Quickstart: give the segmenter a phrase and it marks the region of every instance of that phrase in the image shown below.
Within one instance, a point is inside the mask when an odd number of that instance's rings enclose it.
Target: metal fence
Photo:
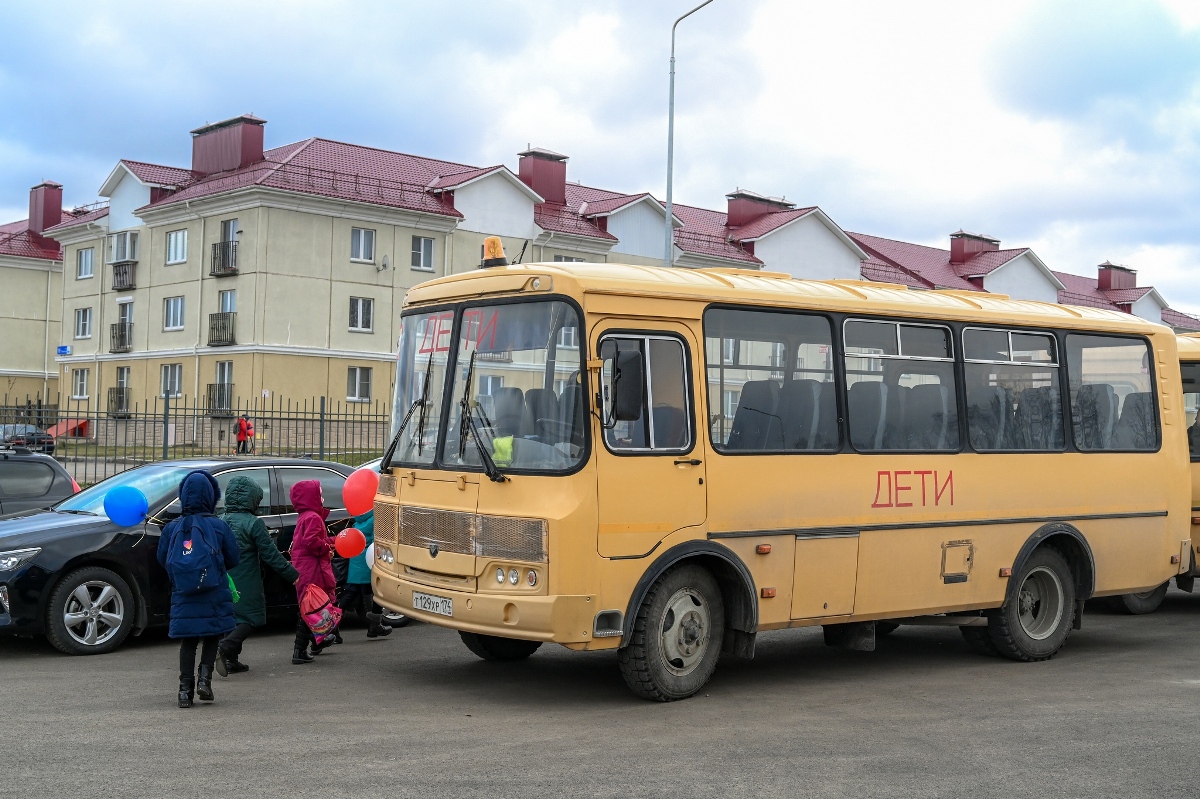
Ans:
[[[233,393],[213,386],[198,400],[188,397],[157,397],[142,402],[132,401],[128,389],[110,388],[105,403],[59,397],[54,403],[39,402],[38,398],[4,398],[0,408],[0,423],[31,423],[50,432],[55,438],[54,455],[82,486],[139,465],[158,460],[220,456],[271,456],[328,459],[354,465],[383,455],[391,419],[384,403],[354,403],[320,397],[302,401],[277,399],[245,401],[229,396]],[[243,415],[253,425],[254,435],[242,448],[237,440],[238,422]]]

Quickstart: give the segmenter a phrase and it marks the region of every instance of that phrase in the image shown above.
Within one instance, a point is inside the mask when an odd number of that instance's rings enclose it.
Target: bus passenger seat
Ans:
[[[1058,393],[1051,385],[1026,389],[1019,394],[1014,419],[1012,442],[1015,449],[1044,450],[1056,449],[1061,446],[1061,411]]]
[[[816,438],[811,448],[822,449],[834,449],[838,447],[839,441],[839,430],[836,395],[836,384],[831,381],[820,383],[819,406],[819,417],[817,421]]]
[[[911,388],[906,404],[904,422],[904,431],[907,436],[907,447],[913,449],[948,449],[950,440],[950,427],[954,416],[949,389],[939,384],[921,384]]]
[[[677,407],[669,405],[655,405],[651,411],[653,423],[654,446],[665,448],[683,448],[688,442],[687,420],[684,411]]]
[[[781,449],[783,443],[780,419],[776,412],[779,389],[778,384],[771,380],[747,381],[743,386],[726,447],[732,450],[748,450]]]
[[[967,399],[968,408],[969,440],[975,449],[1008,449],[1014,446],[1012,441],[1014,421],[1013,416],[1013,404],[1010,392],[1005,386],[968,385]]]
[[[543,443],[555,443],[558,439],[558,399],[552,390],[548,389],[531,388],[525,392],[525,403],[527,411],[524,422],[523,436],[534,436]]]
[[[910,448],[909,437],[906,424],[908,402],[912,391],[911,387],[893,384],[888,386],[887,403],[883,448],[888,449],[905,449]]]
[[[1120,449],[1153,450],[1157,443],[1152,395],[1148,392],[1138,392],[1127,395],[1124,400],[1119,419],[1114,429],[1113,438],[1113,447]]]
[[[559,399],[559,418],[565,424],[563,433],[570,436],[565,440],[577,446],[583,446],[583,428],[579,421],[581,410],[579,406],[581,393],[580,387],[575,384],[569,384],[564,387],[562,395]],[[569,428],[570,434],[565,433]]]
[[[519,387],[502,387],[493,391],[495,415],[492,420],[496,429],[496,436],[500,437],[520,435],[525,412],[524,394]]]
[[[855,448],[861,450],[876,450],[883,449],[885,432],[887,425],[888,386],[881,382],[861,382],[851,385],[848,394],[848,405],[851,441]]]
[[[1112,435],[1117,419],[1117,397],[1112,386],[1108,384],[1085,384],[1079,387],[1076,410],[1076,432],[1079,438],[1077,444],[1086,449],[1109,449],[1112,445]]]
[[[821,384],[811,379],[801,379],[785,383],[780,393],[778,411],[783,433],[783,445],[785,449],[812,449],[816,447],[817,430],[820,420],[820,402]]]

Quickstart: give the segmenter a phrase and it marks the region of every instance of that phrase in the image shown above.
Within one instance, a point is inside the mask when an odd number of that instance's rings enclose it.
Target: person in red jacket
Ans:
[[[242,454],[248,454],[255,434],[253,425],[247,414],[243,414],[237,421],[236,429],[237,453]]]
[[[303,597],[309,585],[314,585],[322,589],[332,600],[336,598],[336,579],[331,565],[334,552],[334,538],[330,536],[324,522],[330,511],[324,507],[321,486],[318,480],[306,480],[295,483],[290,490],[290,501],[298,516],[291,546],[291,561],[299,576],[296,585],[298,601]],[[311,662],[315,654],[331,643],[341,643],[341,636],[336,629],[324,645],[318,648],[304,619],[301,615],[298,619],[292,662],[298,664]],[[307,650],[312,643],[312,654]]]

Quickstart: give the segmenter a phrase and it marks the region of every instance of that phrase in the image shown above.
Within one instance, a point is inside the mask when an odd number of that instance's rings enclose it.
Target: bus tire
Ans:
[[[1065,643],[1073,626],[1075,607],[1076,587],[1072,571],[1064,557],[1054,549],[1044,546],[1035,550],[1026,561],[1017,579],[1017,588],[996,614],[991,617],[988,632],[999,654],[1010,659],[1026,662],[1042,661],[1053,657]]]
[[[1139,615],[1151,613],[1157,610],[1163,602],[1169,586],[1169,580],[1158,587],[1149,591],[1135,594],[1127,594],[1113,597],[1110,603],[1113,608],[1119,612],[1134,615]]]
[[[513,661],[526,659],[530,656],[541,646],[541,642],[519,639],[512,639],[460,631],[459,636],[470,651],[482,659],[492,661]]]
[[[986,656],[999,657],[1001,653],[992,640],[989,629],[985,627],[972,627],[964,626],[959,628],[961,634],[970,649],[977,654]]]
[[[626,683],[635,694],[647,699],[663,702],[684,699],[694,694],[708,681],[719,659],[724,635],[724,606],[719,586],[710,572],[698,565],[686,564],[667,571],[652,584],[636,614],[629,643],[618,651],[618,662]]]

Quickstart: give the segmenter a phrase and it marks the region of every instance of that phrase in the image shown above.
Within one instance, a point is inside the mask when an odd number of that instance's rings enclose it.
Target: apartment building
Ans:
[[[400,308],[408,288],[430,278],[478,268],[485,236],[499,235],[513,260],[661,263],[666,209],[649,194],[627,194],[567,182],[567,156],[534,147],[520,153],[516,172],[503,165],[478,167],[315,138],[264,150],[266,121],[246,115],[192,130],[192,163],[188,169],[122,159],[99,190],[109,206],[65,220],[46,232],[60,243],[67,263],[93,262],[92,275],[69,274],[63,285],[57,368],[70,397],[114,412],[156,396],[193,397],[215,411],[258,398],[344,397],[351,403],[390,399]],[[729,195],[726,212],[675,205],[675,264],[682,267],[717,266],[785,271],[802,277],[858,279],[866,253],[821,210],[737,189]]]
[[[52,353],[59,337],[63,267],[61,250],[58,242],[43,235],[46,229],[73,218],[73,214],[62,210],[62,186],[52,181],[46,181],[30,189],[28,219],[0,225],[0,331],[3,352],[0,356],[0,402],[14,404],[53,398],[57,394],[58,372]]]

